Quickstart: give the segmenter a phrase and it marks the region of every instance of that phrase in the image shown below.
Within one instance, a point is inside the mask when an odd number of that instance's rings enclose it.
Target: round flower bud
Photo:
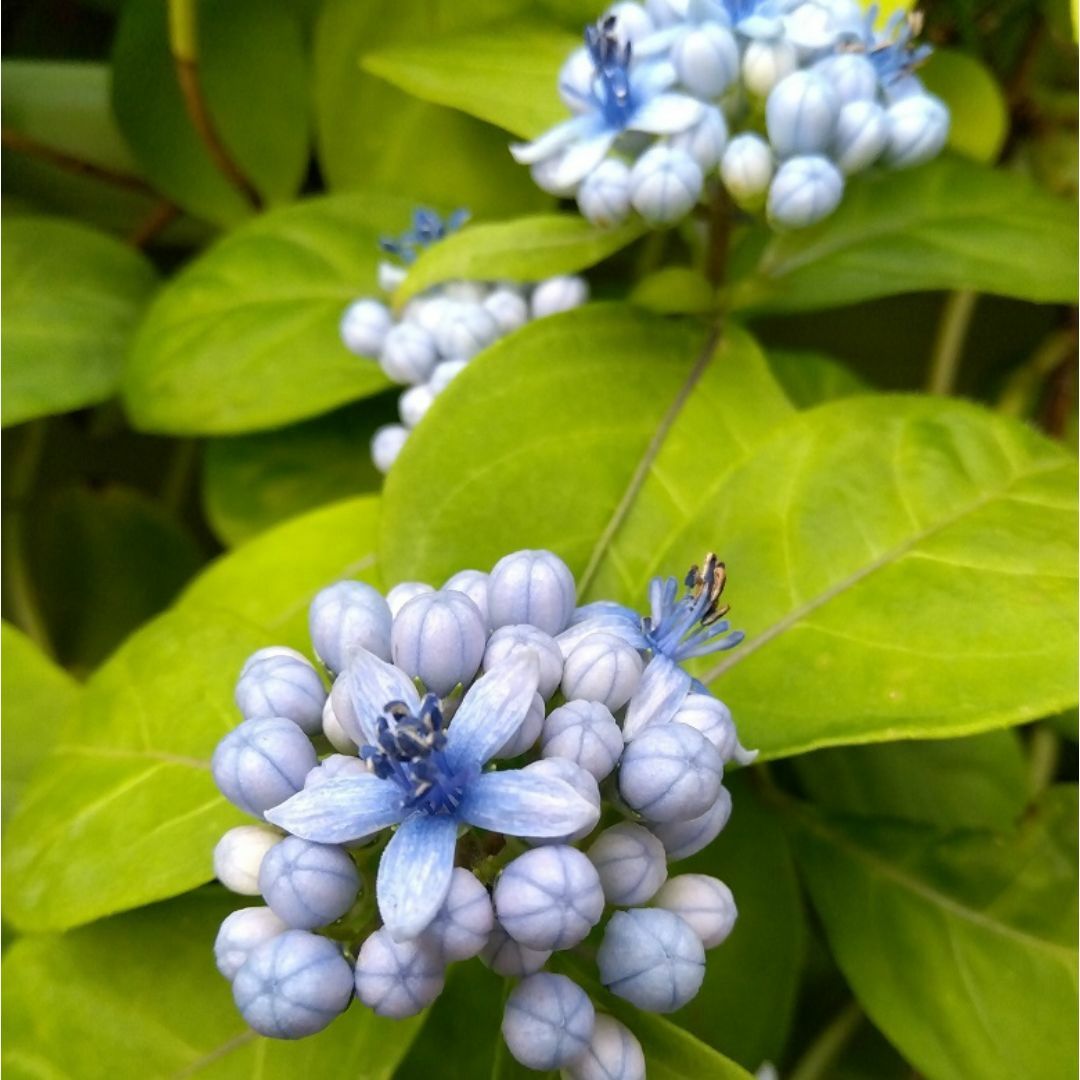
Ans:
[[[493,891],[494,907],[500,926],[518,942],[536,950],[560,950],[570,948],[582,941],[601,918],[604,906],[604,896],[597,871],[587,857],[575,848],[563,844],[535,848],[516,858],[503,869]]]
[[[804,228],[817,223],[832,213],[839,204],[842,196],[844,183],[841,173],[828,159],[820,156],[792,157],[780,166],[769,189],[767,208],[768,217],[775,227]]]
[[[485,886],[468,870],[458,867],[453,870],[450,888],[442,908],[423,933],[423,940],[440,956],[443,963],[466,960],[479,955],[487,943],[495,926],[495,921],[491,899]]]
[[[269,646],[256,650],[244,663],[241,669],[239,677],[243,677],[251,668],[268,659],[282,657],[289,657],[303,663],[309,663],[306,657],[299,651],[287,646]]]
[[[607,158],[585,177],[578,190],[577,197],[578,206],[583,216],[592,223],[604,227],[611,227],[622,223],[630,214],[630,168],[617,158]]]
[[[738,740],[730,709],[721,701],[710,694],[690,692],[674,715],[672,721],[685,724],[696,729],[709,740],[718,751],[722,761],[726,763],[734,758],[739,747]]]
[[[436,343],[442,356],[449,359],[470,359],[500,337],[500,328],[493,315],[480,303],[459,303],[445,315],[435,334]]]
[[[580,112],[587,110],[590,106],[592,81],[595,73],[593,62],[586,48],[582,46],[573,51],[561,67],[558,77],[558,93],[563,102],[573,111]]]
[[[739,49],[732,31],[716,22],[706,22],[688,29],[678,37],[671,51],[671,57],[680,83],[694,96],[707,99],[719,97],[738,79],[740,70]]]
[[[389,644],[392,615],[383,596],[371,586],[357,581],[346,580],[337,582],[316,594],[309,609],[309,631],[316,654],[329,670],[336,673],[344,670],[352,653],[361,648],[385,660],[390,658]]]
[[[621,42],[635,42],[655,33],[656,27],[650,15],[642,5],[631,0],[622,0],[607,9],[605,17],[615,17],[615,32]]]
[[[421,421],[434,402],[435,395],[427,382],[411,387],[400,395],[398,406],[398,412],[404,426],[410,430],[416,427]]]
[[[480,612],[486,627],[488,620],[488,574],[478,570],[467,569],[458,572],[450,577],[443,586],[443,591],[453,591],[462,593],[472,600]]]
[[[935,157],[943,149],[949,133],[950,119],[948,108],[937,98],[928,94],[916,94],[894,102],[887,110],[889,133],[885,157],[886,163],[895,168],[905,168],[921,164]]]
[[[435,949],[422,937],[402,942],[395,942],[386,929],[380,929],[370,934],[360,949],[355,970],[356,997],[378,1015],[394,1019],[401,1019],[417,1015],[437,998],[445,984],[445,968]]]
[[[517,978],[529,975],[539,971],[547,962],[551,955],[551,951],[529,949],[510,937],[497,921],[480,955],[482,962],[491,970],[500,976]]]
[[[448,281],[441,287],[445,296],[451,300],[461,304],[471,305],[480,304],[491,291],[490,286],[484,282],[464,280]]]
[[[403,321],[407,321],[415,324],[434,337],[439,326],[449,311],[455,306],[456,302],[443,295],[441,290],[410,300],[403,313]]]
[[[565,660],[562,682],[563,695],[569,700],[598,701],[614,713],[627,703],[639,684],[643,669],[643,662],[638,651],[619,637],[601,631],[588,635],[572,649]]]
[[[286,655],[270,656],[246,667],[237,682],[234,696],[237,705],[246,720],[274,717],[281,717],[292,721],[308,734],[317,733],[321,727],[322,710],[326,699],[326,691],[318,672],[308,660]]]
[[[259,876],[260,891],[271,909],[284,921],[294,928],[311,930],[329,925],[344,915],[356,900],[360,883],[355,864],[342,847],[315,843],[291,836],[274,847],[263,861]]]
[[[485,672],[529,649],[536,655],[539,663],[539,677],[538,690],[542,698],[549,699],[554,693],[562,679],[563,669],[562,655],[554,639],[548,634],[532,625],[523,624],[503,626],[494,631],[488,641],[483,660],[483,668]]]
[[[276,1038],[295,1039],[314,1034],[328,1026],[349,1004],[352,994],[352,974],[338,944],[324,937],[300,930],[287,930],[254,949],[233,981],[233,999],[248,1025],[261,1035]]]
[[[730,889],[718,879],[703,874],[684,874],[668,880],[656,895],[653,902],[656,906],[680,916],[689,924],[707,950],[719,945],[729,936],[737,918],[737,909]]]
[[[390,589],[386,596],[387,603],[395,619],[405,604],[417,596],[428,594],[435,592],[434,587],[428,584],[419,582],[402,582]]]
[[[684,151],[694,159],[704,172],[708,172],[717,166],[721,160],[728,140],[728,127],[722,111],[714,106],[706,109],[701,120],[693,126],[685,131],[672,136],[667,140],[669,146]]]
[[[597,1013],[592,1037],[585,1055],[565,1068],[562,1075],[568,1080],[646,1080],[646,1068],[643,1050],[640,1043],[628,1028],[610,1016]]]
[[[523,550],[505,556],[496,564],[489,577],[489,614],[492,628],[529,623],[553,637],[566,627],[575,604],[575,586],[573,576],[564,562],[551,552],[542,550]]]
[[[224,833],[214,848],[213,861],[215,877],[232,892],[243,895],[259,895],[258,874],[265,855],[284,838],[281,833],[267,826],[252,825],[235,827]]]
[[[464,370],[468,363],[464,360],[446,360],[437,364],[427,384],[432,393],[437,396]]]
[[[684,21],[687,16],[688,0],[645,0],[645,8],[655,27],[659,29]]]
[[[763,202],[774,173],[774,161],[771,148],[763,138],[753,133],[745,133],[734,137],[727,145],[720,163],[721,177],[726,188],[736,202],[747,207],[755,207]]]
[[[530,167],[530,174],[534,182],[541,190],[560,198],[568,198],[573,196],[577,188],[577,183],[568,183],[561,178],[561,168],[563,161],[564,154],[557,154],[539,161]],[[585,108],[592,107],[586,104]]]
[[[687,922],[668,910],[639,908],[615,913],[608,924],[597,954],[597,963],[602,983],[614,993],[647,1011],[664,1013],[673,1012],[689,1002],[700,989],[705,973],[705,952],[701,941]]]
[[[811,154],[825,152],[832,144],[839,104],[829,84],[813,71],[800,70],[792,73],[779,82],[768,95],[766,106],[766,125],[769,138],[776,153],[782,158],[798,154]]]
[[[697,202],[702,192],[704,180],[701,168],[687,152],[658,144],[645,152],[634,165],[631,171],[631,201],[636,210],[649,223],[655,225],[670,224],[684,217]]]
[[[517,1061],[529,1068],[540,1071],[553,1070],[570,1063],[584,1055],[593,1031],[596,1012],[586,993],[566,976],[543,972],[529,976],[516,986],[507,998],[502,1024],[503,1037],[510,1052]]]
[[[775,86],[784,78],[795,71],[798,66],[798,57],[795,47],[785,40],[750,40],[743,53],[742,66],[743,82],[748,92],[765,98]]]
[[[783,18],[785,35],[794,44],[804,58],[809,59],[821,54],[822,50],[833,49],[848,35],[861,35],[865,25],[866,15],[856,0],[808,0],[790,7]]]
[[[379,263],[377,269],[377,279],[379,288],[386,293],[392,293],[403,283],[407,276],[407,269],[384,260]]]
[[[875,101],[878,90],[878,80],[876,70],[868,58],[863,54],[851,52],[843,52],[828,57],[815,64],[812,70],[818,74],[828,83],[841,106],[856,101]]]
[[[572,761],[585,769],[600,782],[613,771],[622,753],[624,744],[622,733],[609,708],[600,702],[573,700],[552,711],[543,724],[541,753],[546,758],[555,757]]]
[[[388,473],[399,455],[409,435],[409,430],[400,424],[392,424],[379,427],[375,432],[371,440],[370,446],[371,458],[377,470],[384,474]]]
[[[583,278],[571,275],[553,277],[539,283],[533,291],[530,302],[532,318],[541,318],[573,309],[584,304],[588,299],[588,286]]]
[[[524,753],[533,747],[540,736],[544,724],[545,703],[539,693],[535,693],[529,709],[521,725],[511,739],[506,742],[494,756],[497,759],[511,759]]]
[[[386,335],[393,324],[393,318],[386,305],[377,300],[365,298],[352,303],[345,311],[340,324],[340,335],[347,349],[358,356],[375,358],[380,355]]]
[[[430,375],[438,359],[438,353],[433,336],[417,324],[410,322],[403,322],[396,325],[387,333],[380,359],[380,365],[385,374],[393,381],[402,384],[416,384],[425,381]]]
[[[701,733],[686,725],[669,723],[647,727],[626,746],[619,768],[619,791],[626,803],[648,820],[657,822],[686,821],[704,814],[720,794],[723,764],[717,751]]]
[[[551,757],[542,759],[525,766],[523,771],[564,781],[599,810],[602,803],[598,784],[594,776],[579,765],[569,760],[557,757]],[[585,837],[592,831],[595,825],[584,827],[566,837],[539,838],[525,837],[521,838],[535,846],[572,843]]]
[[[341,754],[332,754],[324,759],[308,773],[304,785],[305,790],[319,787],[334,779],[345,776],[354,776],[367,775],[370,771],[366,763],[356,756],[352,756]]]
[[[645,903],[651,899],[667,878],[666,854],[663,845],[648,829],[636,824],[624,822],[605,829],[588,850],[588,857],[597,869],[606,900],[616,906],[637,906]]]
[[[296,724],[284,718],[265,718],[246,721],[225,736],[216,747],[211,762],[212,775],[219,789],[228,800],[241,809],[260,818],[266,810],[276,806],[300,790],[307,774],[316,764],[316,755],[311,742]]]
[[[331,745],[340,755],[357,755],[358,747],[345,731],[335,710],[334,703],[334,696],[333,691],[324,705],[322,725],[324,734]]]
[[[876,102],[868,100],[857,100],[843,106],[838,115],[832,150],[832,155],[837,165],[845,175],[851,175],[872,165],[880,156],[888,141],[889,127],[885,112]]]
[[[669,861],[676,861],[690,856],[702,850],[718,836],[728,821],[731,811],[731,799],[727,789],[721,788],[719,796],[714,804],[700,817],[685,821],[652,825],[651,830],[664,846]]]
[[[512,288],[501,287],[496,289],[483,300],[483,307],[495,321],[501,334],[508,334],[526,324],[529,317],[528,303],[522,295]]]
[[[267,907],[252,907],[237,910],[229,914],[222,923],[216,938],[214,947],[216,966],[225,978],[232,981],[253,951],[261,945],[289,929],[287,925]]]
[[[459,683],[466,687],[476,674],[483,656],[487,634],[484,619],[476,605],[462,593],[454,591],[441,591],[420,594],[404,605],[394,619],[391,634],[391,650],[394,664],[412,677],[418,677],[427,689],[441,697],[448,695]]]

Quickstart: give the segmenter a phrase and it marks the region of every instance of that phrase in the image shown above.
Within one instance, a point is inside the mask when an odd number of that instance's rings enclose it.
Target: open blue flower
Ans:
[[[706,104],[688,95],[665,92],[677,81],[673,66],[667,61],[632,66],[632,46],[618,38],[613,16],[585,29],[586,44],[595,72],[588,95],[580,99],[580,114],[548,131],[531,143],[511,145],[511,153],[519,163],[533,165],[554,160],[550,181],[558,188],[572,189],[602,161],[622,133],[631,132],[668,136],[687,130],[702,118]]]
[[[381,857],[376,884],[378,907],[388,931],[398,941],[421,934],[441,908],[450,887],[458,828],[467,824],[513,836],[559,837],[596,823],[599,811],[564,781],[516,770],[483,772],[484,765],[517,733],[536,694],[538,679],[537,657],[527,651],[492,669],[471,686],[446,730],[437,697],[429,694],[422,700],[406,673],[362,650],[351,661],[346,674],[357,735],[371,773],[339,777],[300,792],[264,814],[269,821],[304,839],[325,843],[344,843],[368,837],[391,825],[399,825]]]
[[[922,21],[920,14],[901,10],[892,15],[881,32],[875,30],[879,9],[875,3],[867,10],[862,24],[850,44],[851,49],[864,52],[876,70],[881,85],[887,89],[893,84],[902,83],[913,75],[914,70],[928,59],[933,50],[929,45],[915,45],[914,39],[921,29]]]
[[[462,209],[456,210],[444,219],[435,211],[424,207],[419,207],[414,210],[412,227],[397,238],[384,237],[380,239],[380,247],[385,252],[396,256],[406,265],[411,264],[421,251],[461,228],[470,217],[469,211]]]

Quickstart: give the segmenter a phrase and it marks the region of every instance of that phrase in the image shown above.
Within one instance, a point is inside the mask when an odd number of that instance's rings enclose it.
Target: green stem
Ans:
[[[1038,347],[1024,363],[1012,373],[998,401],[998,409],[1002,414],[1018,418],[1029,417],[1034,410],[1035,401],[1044,382],[1060,365],[1076,347],[1076,330],[1070,327],[1052,331],[1041,342]]]
[[[179,513],[190,485],[192,475],[197,459],[198,443],[193,439],[184,439],[177,442],[161,488],[161,499],[166,508],[175,515]]]
[[[814,1080],[831,1075],[834,1065],[861,1025],[865,1015],[858,1003],[852,999],[837,1015],[810,1046],[788,1075],[787,1080]]]
[[[939,395],[948,395],[953,393],[963,354],[964,347],[979,293],[972,290],[959,290],[949,294],[943,307],[933,350],[927,384],[927,393]]]
[[[1029,769],[1029,790],[1031,802],[1035,802],[1054,780],[1060,759],[1061,741],[1057,733],[1046,724],[1039,724],[1032,732],[1030,744]]]

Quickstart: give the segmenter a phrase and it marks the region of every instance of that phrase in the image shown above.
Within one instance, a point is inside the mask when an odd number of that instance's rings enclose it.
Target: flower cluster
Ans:
[[[857,0],[646,0],[644,5],[624,0],[585,33],[585,45],[570,56],[559,75],[559,94],[576,115],[530,143],[510,148],[518,161],[530,165],[538,186],[562,197],[576,196],[582,214],[599,225],[617,224],[635,210],[651,225],[671,224],[685,216],[702,198],[709,177],[717,176],[736,204],[750,211],[765,209],[770,222],[781,228],[804,228],[830,215],[841,202],[846,177],[880,163],[893,169],[921,164],[941,152],[949,130],[949,112],[944,103],[926,91],[913,71],[931,51],[912,42],[919,19],[899,12],[880,31],[876,29],[877,8],[864,11]]]
[[[377,468],[384,473],[390,470],[413,428],[419,423],[438,395],[478,352],[530,321],[578,306],[588,300],[587,282],[576,276],[556,276],[529,288],[509,283],[452,282],[433,288],[410,301],[398,318],[384,300],[362,297],[346,309],[339,328],[344,345],[357,356],[376,358],[388,378],[407,387],[398,402],[401,423],[382,426],[373,436],[370,453]],[[401,260],[397,263],[385,261],[379,266],[379,286],[389,294],[404,280],[406,269],[420,251],[455,231],[468,217],[460,210],[444,221],[431,210],[416,209],[412,228],[399,238],[382,240],[383,250]]]
[[[235,1002],[252,1029],[269,1036],[294,1039],[323,1029],[356,998],[381,1017],[417,1015],[442,991],[447,965],[476,957],[501,976],[520,979],[506,1001],[502,1030],[511,1054],[529,1068],[628,1080],[645,1075],[641,1047],[626,1026],[597,1012],[585,991],[561,970],[558,954],[589,939],[602,985],[642,1009],[666,1013],[687,1004],[703,983],[706,951],[726,940],[738,912],[723,882],[697,873],[669,877],[668,864],[698,852],[718,836],[732,806],[722,780],[726,763],[753,760],[738,740],[729,709],[682,669],[681,661],[738,644],[723,615],[724,566],[711,555],[684,580],[654,580],[646,617],[613,602],[576,606],[575,582],[567,566],[551,552],[526,550],[502,558],[491,571],[461,570],[437,590],[423,583],[401,583],[385,595],[355,580],[338,582],[316,595],[309,612],[310,639],[322,670],[290,647],[262,648],[243,666],[234,696],[245,720],[223,738],[211,761],[215,781],[228,800],[265,823],[232,828],[214,849],[215,874],[229,888],[267,903],[233,912],[223,923],[215,945],[218,968],[232,983]]]

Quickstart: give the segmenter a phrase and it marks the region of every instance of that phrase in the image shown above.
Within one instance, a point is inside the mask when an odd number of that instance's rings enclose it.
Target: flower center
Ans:
[[[629,42],[621,43],[616,33],[616,16],[609,16],[597,25],[587,27],[585,31],[585,43],[594,66],[593,97],[609,127],[623,129],[628,124],[635,108],[629,77],[629,69],[631,58],[631,46]]]

